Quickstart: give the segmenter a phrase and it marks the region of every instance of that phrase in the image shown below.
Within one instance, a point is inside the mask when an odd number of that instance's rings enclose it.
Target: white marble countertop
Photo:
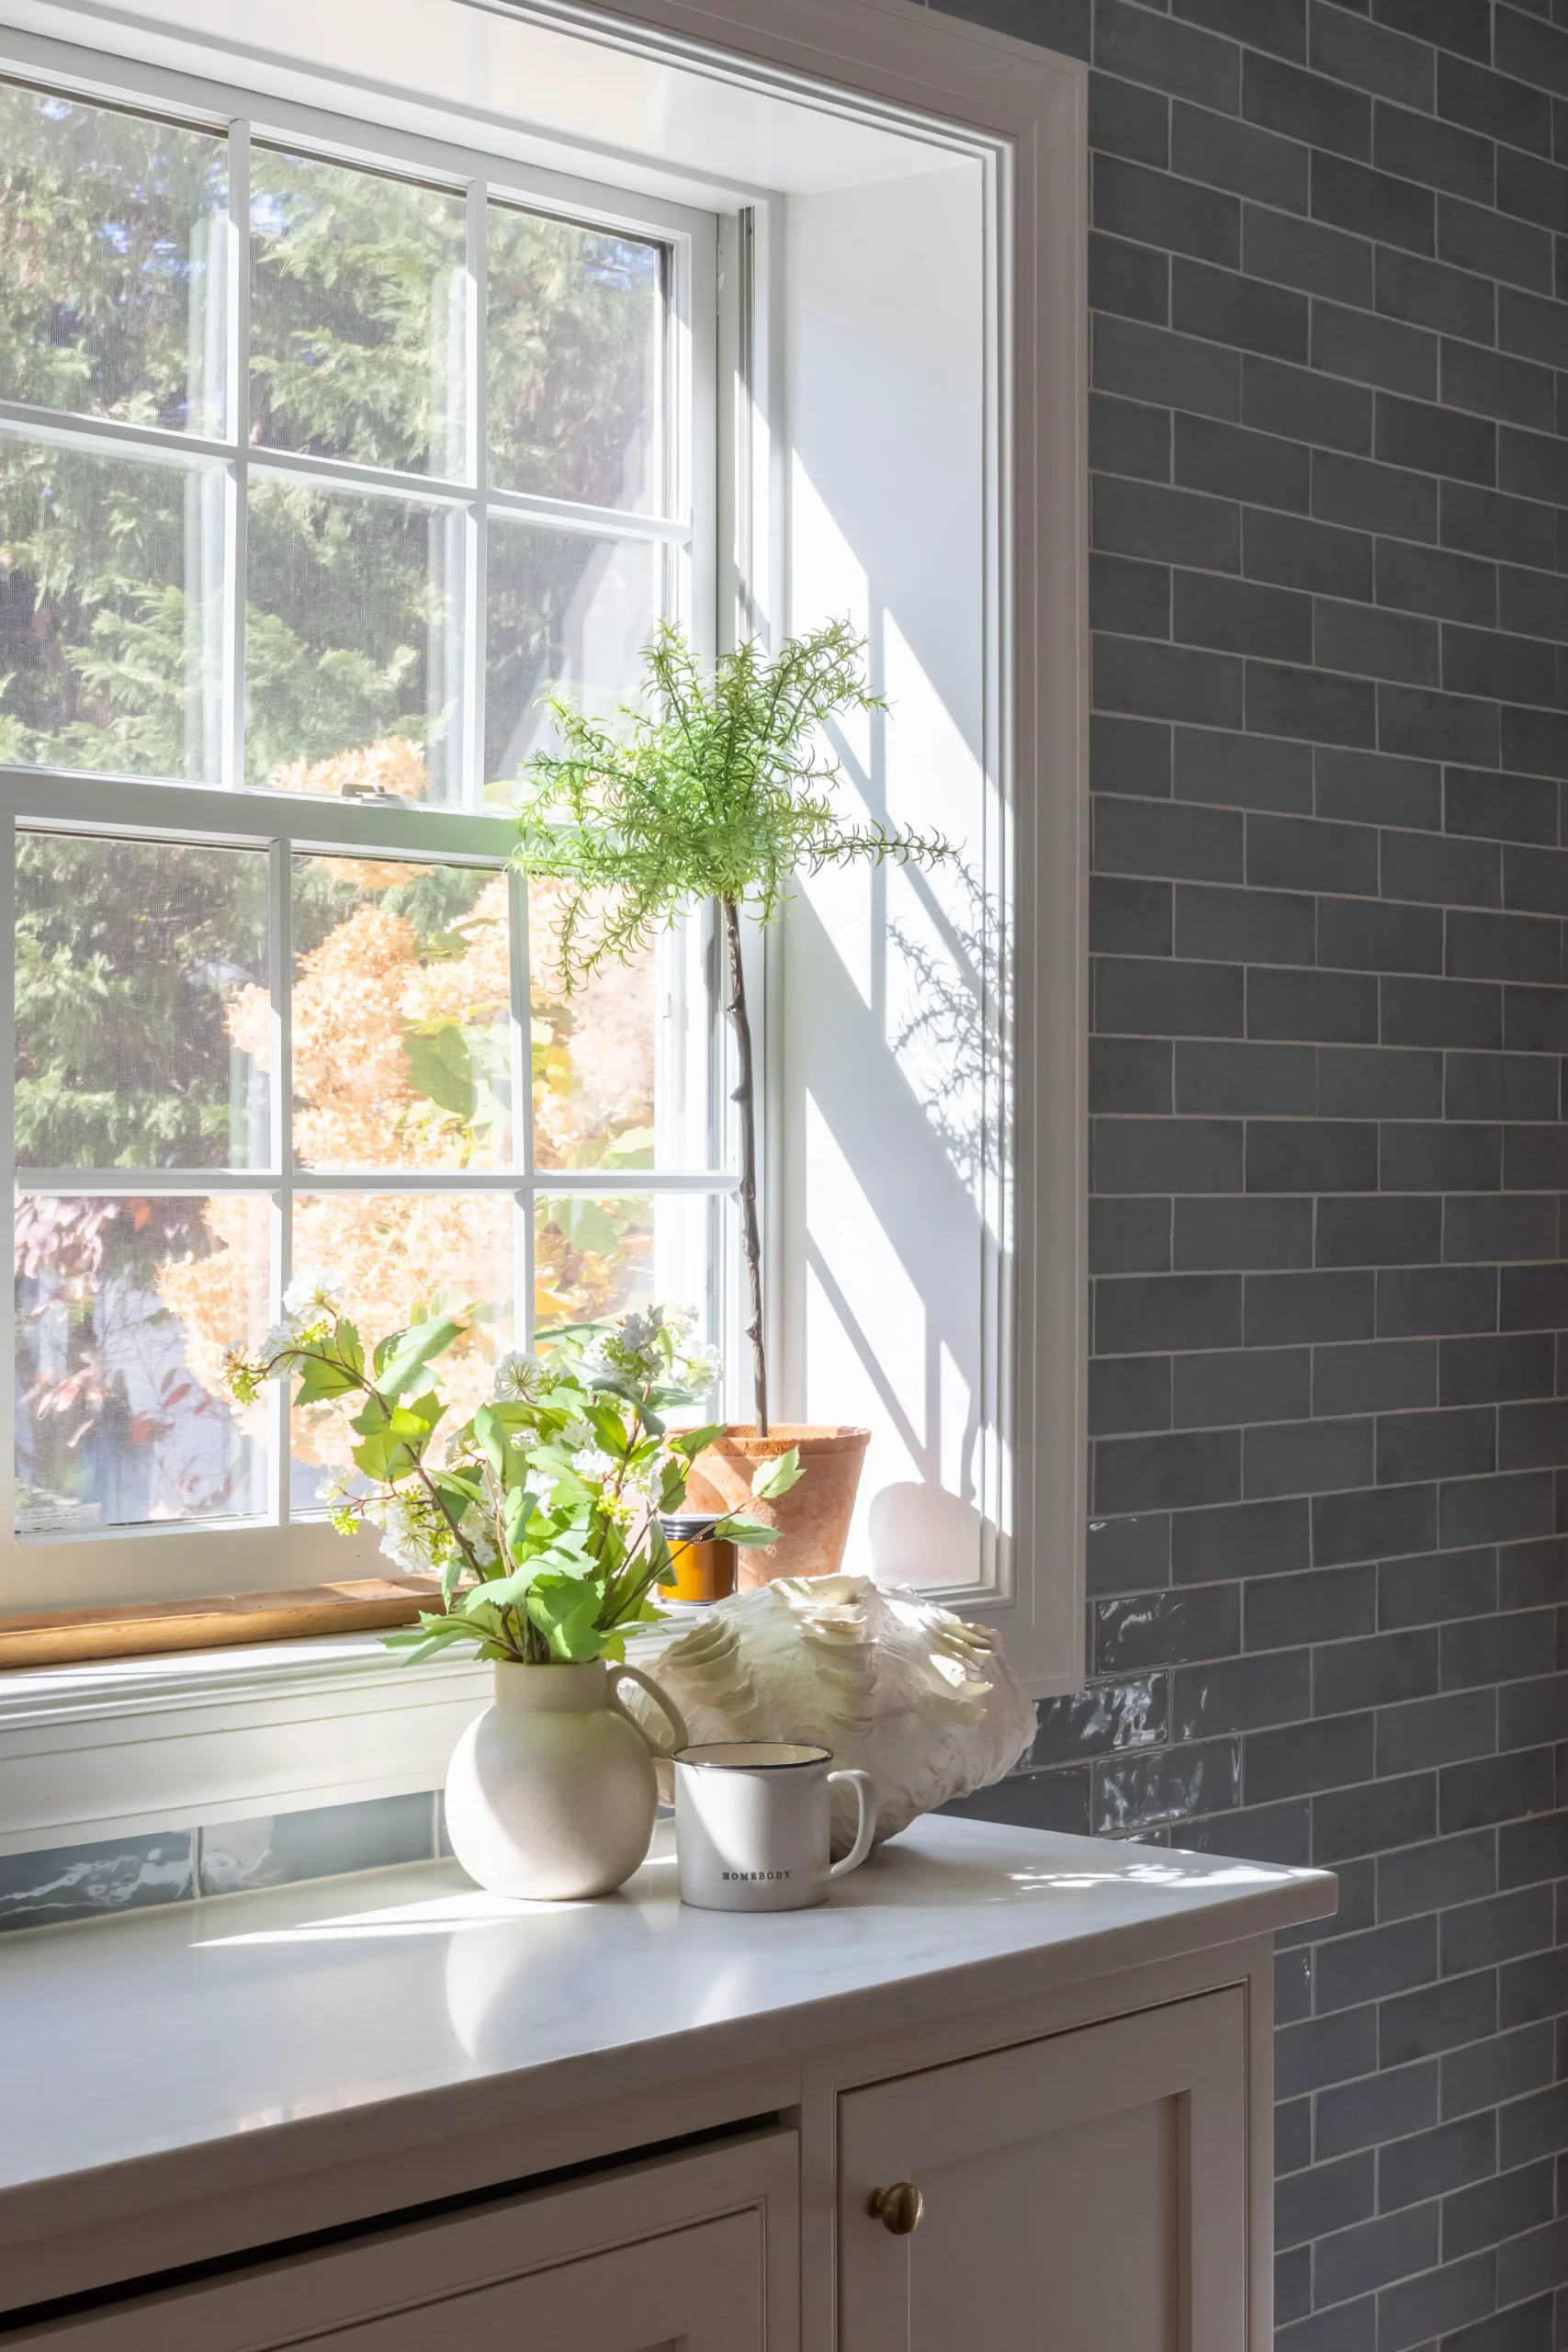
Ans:
[[[455,2133],[800,2053],[892,2022],[998,2000],[1267,1931],[1333,1910],[1331,1875],[973,1822],[928,1817],[836,1887],[825,1908],[769,1916],[705,1914],[678,1903],[668,1832],[661,1824],[649,1860],[617,1897],[579,1905],[518,1905],[475,1891],[454,1865],[421,1865],[0,1939],[0,2275],[39,2236],[172,2207],[178,2198],[243,2193],[266,2179],[408,2151],[406,2204],[423,2196],[416,2152]],[[37,2283],[0,2304],[37,2301]]]

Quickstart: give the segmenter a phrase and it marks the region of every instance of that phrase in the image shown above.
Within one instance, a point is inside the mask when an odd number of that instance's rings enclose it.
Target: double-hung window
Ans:
[[[224,1400],[223,1354],[263,1336],[295,1273],[329,1268],[367,1335],[390,1329],[440,1291],[475,1311],[448,1364],[455,1419],[483,1394],[493,1357],[553,1325],[663,1299],[690,1304],[716,1330],[728,1185],[705,917],[568,996],[557,967],[557,897],[508,869],[508,801],[531,754],[550,741],[552,690],[602,713],[636,688],[640,650],[661,619],[710,644],[715,615],[714,220],[474,153],[293,111],[150,111],[101,91],[8,82],[0,88],[0,869],[16,943],[3,1139],[16,1189],[14,1379],[1,1385],[15,1465],[14,1522],[0,1537],[0,1603],[45,1606],[309,1582],[347,1566],[321,1513],[343,1463],[343,1424],[272,1395],[245,1410]]]

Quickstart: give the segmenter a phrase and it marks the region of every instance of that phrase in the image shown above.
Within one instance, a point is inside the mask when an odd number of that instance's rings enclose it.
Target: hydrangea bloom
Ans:
[[[678,1351],[671,1369],[676,1382],[699,1396],[705,1396],[717,1385],[721,1370],[721,1358],[716,1348],[707,1343],[694,1342]]]
[[[360,1514],[381,1531],[381,1552],[408,1573],[426,1574],[438,1570],[452,1549],[450,1529],[442,1512],[420,1492],[408,1490],[385,1492],[366,1499]]]
[[[284,1294],[283,1306],[289,1317],[312,1319],[317,1312],[335,1315],[341,1311],[345,1294],[342,1281],[323,1269],[314,1267],[302,1270],[294,1276]]]
[[[642,1383],[657,1380],[665,1370],[665,1359],[661,1341],[663,1313],[657,1306],[645,1313],[632,1313],[623,1317],[616,1327],[595,1337],[583,1352],[583,1366],[590,1375],[609,1376]]]

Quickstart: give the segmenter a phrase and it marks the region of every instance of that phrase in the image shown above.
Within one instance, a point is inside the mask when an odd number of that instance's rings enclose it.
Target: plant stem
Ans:
[[[739,1112],[741,1171],[739,1192],[749,1288],[750,1319],[745,1328],[752,1352],[756,1418],[759,1436],[767,1436],[769,1427],[761,1250],[757,1205],[754,1071],[751,1032],[748,1013],[742,960],[739,907],[735,899],[722,899],[729,977],[728,1012],[737,1041],[738,1081],[732,1097]]]
[[[393,1408],[363,1374],[355,1374],[340,1355],[330,1355],[323,1349],[304,1347],[282,1351],[266,1367],[269,1378],[274,1365],[290,1355],[298,1362],[313,1358],[318,1362],[329,1363],[340,1371],[347,1371],[362,1393],[380,1406],[389,1419]],[[432,1507],[446,1519],[439,1494],[418,1455],[413,1455],[413,1469]],[[458,1527],[446,1520],[457,1545],[472,1571],[482,1579],[483,1571],[473,1549]],[[396,1491],[396,1479],[386,1482],[391,1491]]]

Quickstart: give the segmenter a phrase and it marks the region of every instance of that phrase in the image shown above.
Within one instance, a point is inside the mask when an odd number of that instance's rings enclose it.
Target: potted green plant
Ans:
[[[693,1460],[719,1431],[712,1425],[672,1430],[666,1416],[698,1404],[717,1375],[712,1351],[693,1341],[691,1314],[665,1308],[552,1334],[548,1356],[508,1353],[496,1369],[493,1396],[451,1433],[431,1368],[468,1323],[464,1306],[439,1298],[369,1348],[345,1313],[338,1283],[310,1272],[289,1286],[283,1317],[253,1356],[237,1351],[225,1361],[225,1384],[239,1403],[252,1403],[266,1380],[294,1380],[296,1405],[331,1404],[348,1416],[354,1468],[329,1495],[334,1524],[350,1534],[365,1521],[380,1529],[383,1551],[405,1569],[439,1578],[439,1604],[388,1641],[416,1661],[461,1642],[495,1665],[495,1702],[460,1739],[447,1775],[447,1825],[458,1860],[481,1884],[509,1894],[561,1899],[606,1893],[623,1882],[645,1857],[655,1813],[655,1775],[648,1744],[615,1694],[623,1678],[641,1684],[664,1712],[678,1747],[686,1736],[676,1706],[624,1655],[627,1630],[660,1619],[651,1596],[671,1567],[660,1515],[681,1510]],[[721,1534],[742,1544],[769,1541],[764,1524],[730,1515]]]
[[[783,1466],[761,1510],[778,1539],[749,1562],[750,1579],[833,1572],[840,1565],[869,1432],[859,1428],[777,1424],[771,1419],[757,1177],[755,1059],[744,972],[743,923],[771,923],[785,906],[793,876],[854,861],[936,863],[953,853],[941,838],[843,818],[833,800],[842,775],[820,731],[832,718],[886,707],[865,681],[863,641],[844,620],[784,642],[771,659],[754,639],[738,646],[705,672],[681,632],[663,625],[646,651],[644,695],[604,723],[558,697],[551,704],[559,748],[536,754],[525,774],[517,861],[527,872],[564,885],[557,957],[568,989],[609,958],[633,956],[693,905],[714,900],[724,930],[728,1011],[734,1035],[739,1156],[739,1194],[755,1411],[753,1423],[728,1425],[693,1465],[689,1498],[697,1509],[735,1510],[762,1462]],[[811,1473],[796,1489],[791,1475],[796,1464]]]

